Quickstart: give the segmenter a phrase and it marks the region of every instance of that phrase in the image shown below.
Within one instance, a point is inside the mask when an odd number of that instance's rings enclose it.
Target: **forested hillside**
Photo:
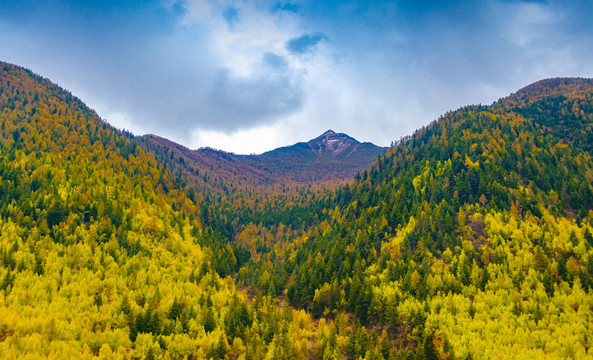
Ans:
[[[329,185],[351,180],[357,173],[367,169],[386,149],[367,142],[361,143],[347,135],[329,130],[315,139],[276,149],[257,155],[241,155],[208,148],[193,150],[154,135],[147,135],[135,138],[139,145],[146,150],[154,154],[158,161],[194,188],[215,192],[222,190],[226,196],[233,195],[237,188],[256,188],[264,186],[272,187],[276,185],[282,186],[317,185],[322,184]]]
[[[352,180],[357,173],[367,169],[386,149],[370,143],[361,143],[345,134],[337,133],[330,130],[312,140],[280,148],[257,155],[239,155],[209,148],[193,150],[154,135],[147,135],[134,138],[138,145],[153,155],[161,165],[172,173],[181,185],[190,189],[201,200],[204,207],[215,213],[206,213],[205,222],[210,223],[223,216],[234,228],[238,224],[252,218],[253,213],[266,213],[282,211],[295,205],[304,206],[311,204],[311,200]]]
[[[593,354],[593,162],[591,155],[593,116],[593,83],[587,79],[550,79],[533,84],[490,106],[469,106],[449,113],[400,141],[352,182],[329,192],[313,188],[298,193],[281,183],[268,197],[250,193],[252,185],[213,191],[197,187],[178,174],[171,174],[128,135],[113,129],[74,96],[26,69],[0,62],[0,354],[7,358],[33,358],[296,359],[592,358]]]
[[[263,226],[258,221],[240,227],[235,241],[250,248],[255,261],[239,271],[238,283],[257,284],[259,291],[274,295],[284,294],[291,305],[310,310],[315,317],[336,317],[349,313],[357,325],[340,351],[348,358],[368,357],[368,348],[357,339],[357,329],[384,329],[391,344],[404,353],[406,348],[420,357],[482,358],[501,357],[583,358],[592,355],[593,259],[593,163],[590,151],[593,87],[588,79],[554,79],[537,83],[490,106],[470,106],[447,114],[403,140],[354,181],[323,201],[323,212],[307,214],[298,209],[280,225]]]
[[[220,276],[214,269],[222,262],[228,270],[238,265],[231,245],[222,240],[220,234],[201,222],[200,203],[185,196],[183,189],[154,159],[126,137],[113,129],[71,94],[26,69],[0,62],[0,353],[2,358],[121,358],[218,359],[307,358],[319,353],[318,345],[334,327],[324,323],[316,323],[304,312],[276,306],[278,300],[261,296],[251,299],[236,289],[232,278]]]

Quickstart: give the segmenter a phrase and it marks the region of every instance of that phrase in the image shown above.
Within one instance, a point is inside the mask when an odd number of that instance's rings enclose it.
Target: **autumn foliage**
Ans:
[[[0,62],[0,355],[15,358],[314,359],[587,358],[593,356],[593,161],[592,157],[593,87],[588,79],[554,79],[537,83],[490,106],[470,106],[451,112],[399,141],[364,172],[347,184],[301,185],[282,183],[260,188],[247,177],[244,182],[219,181],[211,168],[201,168],[197,162],[181,166],[177,151],[138,146],[132,135],[112,128],[70,93],[25,69]]]

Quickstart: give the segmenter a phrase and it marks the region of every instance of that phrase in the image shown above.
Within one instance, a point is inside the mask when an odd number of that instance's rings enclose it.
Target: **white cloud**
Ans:
[[[249,1],[229,1],[187,0],[182,3],[187,11],[181,22],[183,26],[203,29],[209,33],[209,39],[206,45],[211,52],[218,58],[220,65],[230,70],[234,75],[247,77],[251,75],[260,63],[261,56],[267,52],[285,55],[284,43],[289,39],[299,34],[299,21],[295,14],[288,12],[270,12],[269,6],[265,6],[265,2]],[[233,7],[237,13],[237,19],[231,27],[223,16],[225,9]]]
[[[507,34],[508,40],[516,46],[524,47],[534,42],[542,40],[542,36],[552,35],[546,30],[552,27],[556,23],[561,22],[564,15],[560,9],[554,8],[548,4],[527,2],[520,2],[516,3],[510,2],[493,1],[489,4],[496,15],[495,18],[500,19],[503,31]]]
[[[249,153],[259,154],[294,142],[294,137],[290,129],[280,122],[272,125],[256,127],[248,129],[231,132],[225,132],[206,130],[195,130],[192,136],[191,148],[209,147],[241,154],[251,154]]]

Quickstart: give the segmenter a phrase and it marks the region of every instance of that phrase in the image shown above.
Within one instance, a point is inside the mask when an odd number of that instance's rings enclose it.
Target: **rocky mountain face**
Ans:
[[[348,135],[341,133],[336,133],[329,129],[328,131],[307,143],[313,152],[319,155],[327,154],[334,156],[344,155],[347,156],[353,153],[357,150],[360,143]]]

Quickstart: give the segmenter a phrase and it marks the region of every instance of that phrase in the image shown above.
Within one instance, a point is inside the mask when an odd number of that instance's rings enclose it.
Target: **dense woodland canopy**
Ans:
[[[71,94],[25,69],[0,62],[0,353],[8,357],[254,359],[347,359],[584,358],[593,356],[593,159],[593,83],[586,79],[552,79],[536,83],[490,106],[471,106],[449,113],[400,141],[352,182],[331,190],[273,187],[255,192],[245,185],[226,190],[193,188],[182,172],[169,174],[161,158],[139,148],[131,135],[113,129]]]
[[[213,269],[213,253],[208,244],[223,243],[214,232],[201,224],[200,206],[186,196],[175,179],[163,171],[151,155],[144,152],[125,136],[112,129],[72,95],[26,70],[2,62],[0,69],[0,138],[2,142],[0,170],[0,351],[1,357],[136,358],[234,358],[259,359],[274,353],[276,345],[290,337],[290,350],[305,359],[320,331],[328,331],[325,326],[312,326],[312,319],[305,312],[278,307],[271,298],[248,299],[243,291],[238,291],[231,277],[220,277]],[[236,259],[222,259],[233,268]],[[299,336],[303,342],[292,343]]]

